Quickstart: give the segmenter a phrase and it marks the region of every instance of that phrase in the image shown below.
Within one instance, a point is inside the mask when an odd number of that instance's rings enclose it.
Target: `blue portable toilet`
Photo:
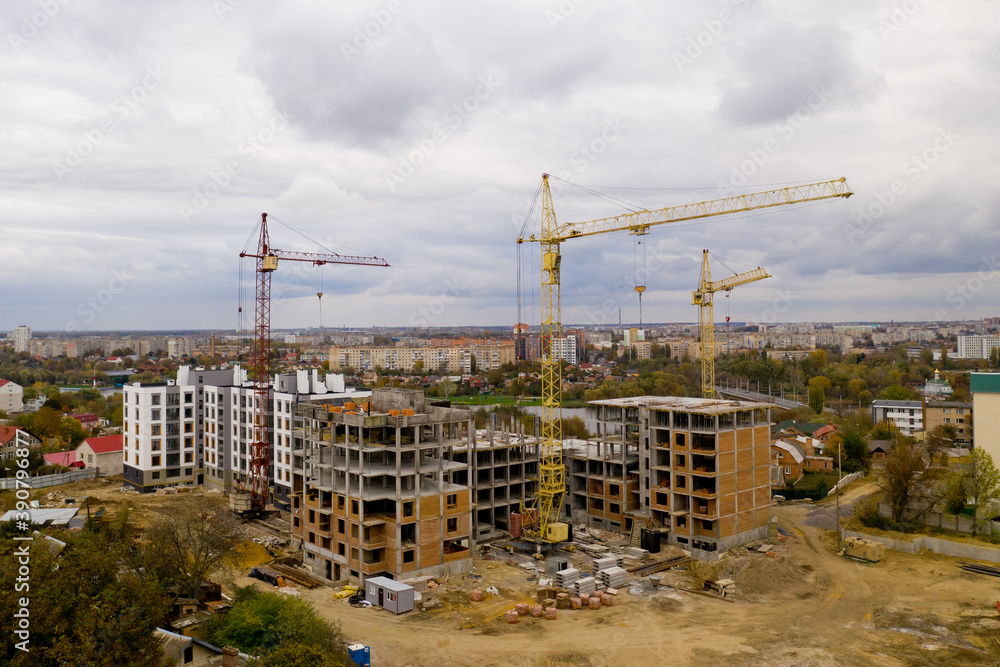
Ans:
[[[349,658],[359,667],[370,667],[370,647],[360,644],[348,645]]]

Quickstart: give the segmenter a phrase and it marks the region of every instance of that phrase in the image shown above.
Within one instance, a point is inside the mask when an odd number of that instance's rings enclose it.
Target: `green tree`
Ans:
[[[951,514],[959,514],[964,510],[968,496],[967,481],[966,475],[962,473],[955,473],[949,477],[947,489],[945,497],[945,511]]]
[[[809,405],[816,414],[821,414],[824,408],[826,392],[832,387],[829,379],[823,376],[816,376],[809,380],[809,388],[808,399]]]
[[[472,354],[470,362],[470,371],[473,375],[477,373],[477,360],[476,355]]]
[[[877,483],[884,493],[886,501],[890,504],[893,520],[902,521],[904,510],[909,506],[910,501],[921,497],[933,475],[928,472],[927,464],[920,452],[906,445],[898,445],[889,452]]]
[[[885,400],[896,400],[905,401],[916,400],[919,398],[915,392],[905,387],[898,385],[891,385],[882,390],[879,394],[879,398]]]
[[[976,534],[977,526],[980,516],[986,508],[988,503],[1000,496],[1000,473],[997,469],[990,454],[980,447],[976,447],[972,452],[969,468],[966,474],[966,481],[969,503],[973,510],[973,534]]]
[[[848,394],[850,398],[857,399],[861,393],[867,389],[867,382],[863,379],[857,378],[849,381],[847,386],[848,388]]]
[[[346,645],[338,626],[329,624],[317,614],[308,603],[300,599],[258,590],[251,586],[237,589],[232,608],[226,615],[215,617],[209,628],[209,641],[219,646],[232,645],[245,652],[262,657],[261,665],[310,665],[347,664]],[[291,647],[310,647],[310,653],[318,660],[324,655],[336,662],[281,662],[291,654]]]
[[[15,587],[19,564],[14,550],[27,543],[0,539],[0,610],[0,629],[7,641],[0,643],[0,663],[14,667],[44,667],[60,665],[100,666],[107,665],[160,665],[163,651],[154,632],[166,611],[161,593],[154,580],[143,576],[129,543],[116,539],[112,533],[95,533],[86,529],[81,534],[59,536],[68,544],[60,554],[44,540],[36,539],[30,546],[31,575],[27,590],[17,591]],[[13,639],[17,621],[10,612],[19,607],[19,597],[29,595],[31,620],[30,654],[17,650]]]
[[[502,387],[505,381],[505,377],[503,373],[499,370],[491,370],[487,376],[487,382],[490,386],[497,387]]]

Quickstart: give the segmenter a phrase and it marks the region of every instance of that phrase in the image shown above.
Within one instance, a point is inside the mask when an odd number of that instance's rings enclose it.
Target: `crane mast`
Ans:
[[[256,259],[256,296],[254,340],[251,367],[253,371],[252,441],[250,448],[249,487],[251,512],[260,513],[266,506],[269,497],[270,441],[269,407],[270,397],[270,305],[271,275],[277,269],[279,259],[308,262],[320,266],[330,263],[389,267],[388,263],[383,259],[376,257],[350,256],[333,253],[316,253],[283,251],[271,247],[267,223],[267,213],[262,213],[257,253],[240,252],[240,257],[252,257]],[[248,493],[247,481],[240,476],[237,487],[241,493]]]
[[[542,440],[542,457],[538,490],[533,508],[538,512],[537,518],[525,532],[530,538],[546,542],[558,542],[566,539],[568,526],[558,521],[562,498],[565,492],[565,468],[562,461],[561,418],[562,378],[560,360],[554,348],[555,341],[561,337],[561,303],[560,299],[561,243],[567,240],[621,231],[640,236],[656,225],[731,214],[812,201],[849,197],[853,194],[844,178],[678,206],[634,212],[586,222],[558,224],[554,210],[548,174],[542,174],[542,218],[539,236],[518,237],[517,243],[538,242],[541,247],[541,317],[542,387],[543,401],[541,422]]]

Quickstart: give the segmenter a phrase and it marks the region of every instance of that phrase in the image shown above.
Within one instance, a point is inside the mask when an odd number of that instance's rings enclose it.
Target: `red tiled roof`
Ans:
[[[82,467],[82,462],[76,461],[76,451],[64,451],[62,452],[57,452],[44,455],[43,457],[49,464],[58,465],[66,467],[71,467],[79,463]]]
[[[83,441],[92,449],[95,454],[100,454],[112,452],[123,452],[123,434],[105,436],[89,438]]]
[[[10,382],[10,381],[4,379],[0,379],[0,386],[4,386],[6,384]]]
[[[86,423],[98,421],[97,415],[92,413],[83,413],[79,414],[75,414],[71,415],[72,418],[77,420],[82,423]]]
[[[0,426],[0,445],[6,444],[15,438],[18,428],[19,427],[5,426]]]

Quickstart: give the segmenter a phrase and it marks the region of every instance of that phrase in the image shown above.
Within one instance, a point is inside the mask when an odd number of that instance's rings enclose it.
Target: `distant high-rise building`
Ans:
[[[22,325],[15,328],[14,333],[14,348],[15,352],[28,352],[32,335],[32,331],[30,327]]]

